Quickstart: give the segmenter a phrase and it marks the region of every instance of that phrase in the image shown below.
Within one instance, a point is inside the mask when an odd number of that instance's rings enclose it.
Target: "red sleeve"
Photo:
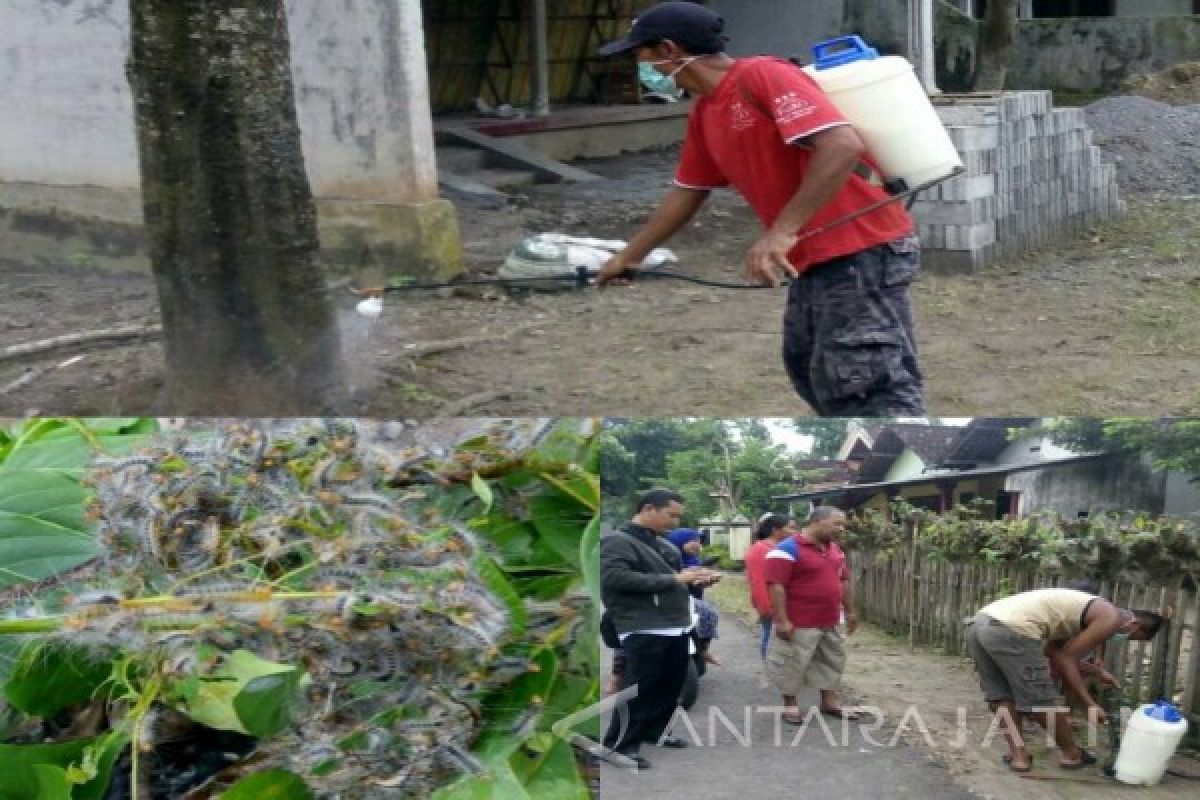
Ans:
[[[791,143],[832,127],[849,124],[811,77],[796,65],[776,59],[760,59],[741,73],[741,91],[760,111],[769,111],[783,140]]]
[[[765,584],[778,584],[785,585],[789,582],[794,562],[789,559],[779,558],[766,558],[764,564]]]
[[[694,189],[715,189],[727,186],[728,181],[714,161],[706,145],[702,128],[699,121],[699,115],[693,112],[689,118],[681,155],[674,181],[679,187]]]
[[[850,577],[845,554],[836,543],[832,543],[832,547],[836,548],[836,556],[838,560],[838,572],[839,580],[844,581],[848,580]]]

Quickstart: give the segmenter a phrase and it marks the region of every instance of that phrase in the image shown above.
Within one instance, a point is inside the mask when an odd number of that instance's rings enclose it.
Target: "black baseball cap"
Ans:
[[[629,32],[625,37],[602,46],[598,51],[601,56],[610,56],[625,53],[646,45],[668,39],[691,51],[713,52],[721,50],[726,38],[721,36],[725,23],[723,18],[708,8],[693,2],[662,2],[646,10],[636,18]]]

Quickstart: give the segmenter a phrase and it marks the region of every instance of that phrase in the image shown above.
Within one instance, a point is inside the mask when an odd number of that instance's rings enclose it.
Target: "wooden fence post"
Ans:
[[[909,612],[909,643],[910,651],[915,650],[917,617],[917,610],[919,603],[921,574],[918,569],[918,523],[911,516],[907,523],[911,539],[910,560],[909,567],[911,578],[911,598]]]

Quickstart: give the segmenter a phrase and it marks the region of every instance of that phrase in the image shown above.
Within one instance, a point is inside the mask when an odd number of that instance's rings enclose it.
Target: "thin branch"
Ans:
[[[0,350],[0,364],[65,348],[83,345],[106,344],[115,344],[160,337],[163,326],[156,324],[121,328],[105,329],[72,333],[36,341],[7,346]]]

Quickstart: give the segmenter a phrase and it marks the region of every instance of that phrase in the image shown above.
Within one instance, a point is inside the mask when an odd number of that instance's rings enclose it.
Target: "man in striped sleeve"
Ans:
[[[844,554],[836,541],[844,530],[846,515],[836,507],[822,506],[814,509],[800,532],[783,540],[766,555],[765,573],[773,611],[776,642],[767,653],[767,673],[770,680],[782,694],[785,708],[782,718],[790,724],[802,725],[805,717],[800,712],[797,699],[804,687],[817,688],[820,694],[819,709],[822,714],[851,720],[858,719],[858,713],[842,707],[837,695],[845,665],[844,636],[839,627],[844,614],[847,633],[853,634],[858,624],[853,606],[849,572]]]

